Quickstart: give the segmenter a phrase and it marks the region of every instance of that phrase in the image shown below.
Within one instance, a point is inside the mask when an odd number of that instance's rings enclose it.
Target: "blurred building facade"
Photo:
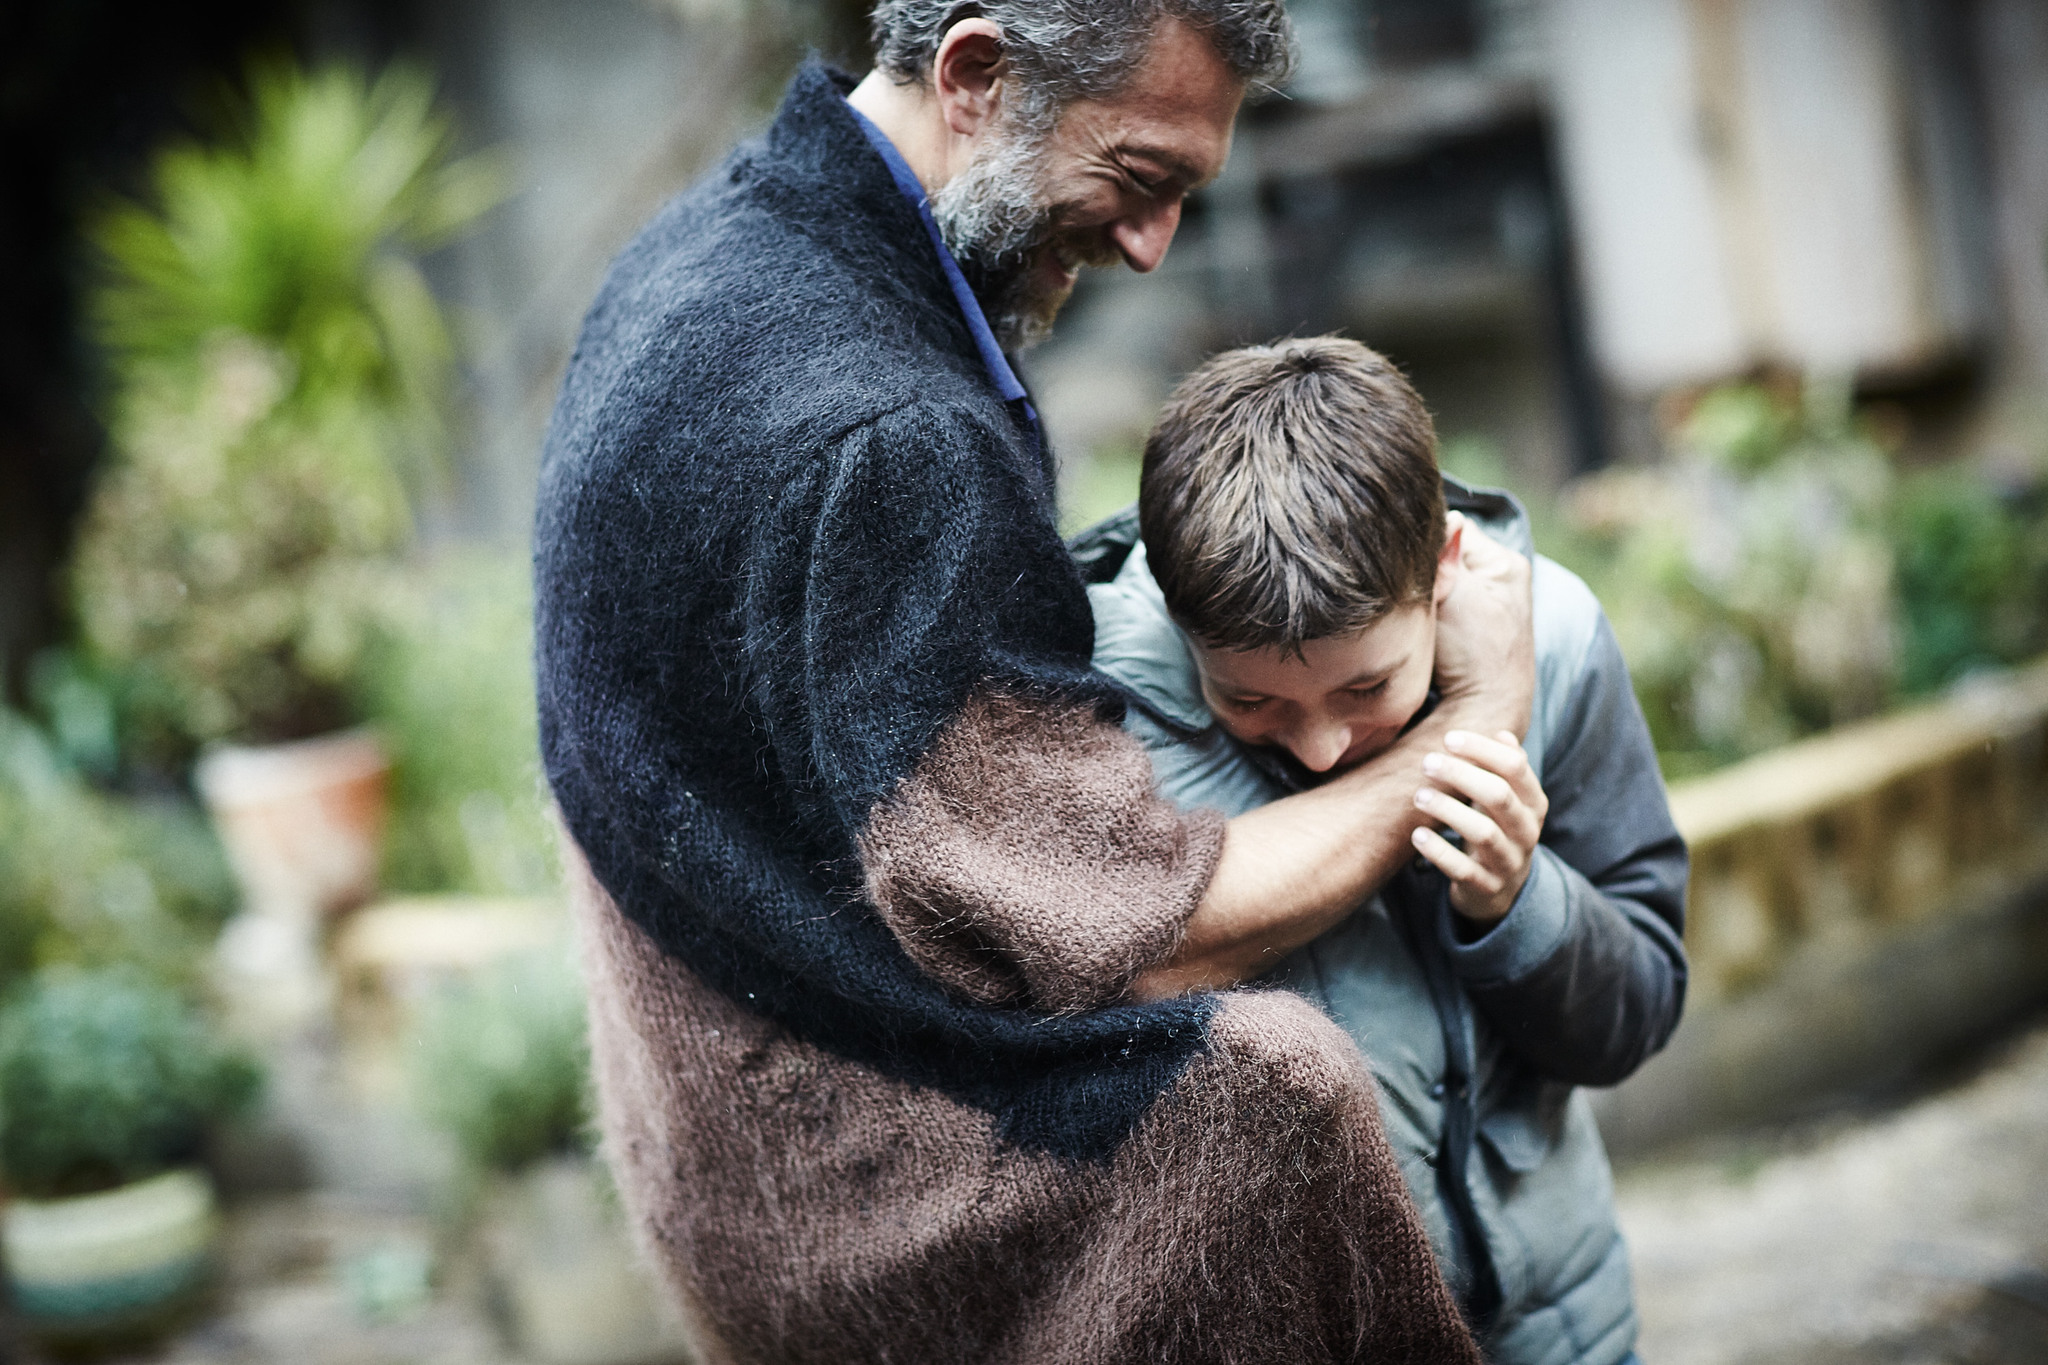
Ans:
[[[1655,455],[1660,397],[1766,368],[1852,377],[1909,411],[1925,454],[2005,445],[2009,458],[2037,464],[2048,437],[2032,399],[2048,372],[2048,18],[2035,0],[1294,0],[1303,61],[1291,87],[1249,108],[1226,176],[1191,204],[1177,246],[1154,279],[1108,271],[1088,278],[1054,340],[1026,360],[1080,503],[1105,465],[1108,497],[1128,485],[1130,458],[1172,380],[1217,346],[1293,333],[1342,330],[1386,351],[1412,373],[1454,454],[1539,492],[1608,462]],[[510,534],[523,524],[532,460],[575,321],[609,256],[657,204],[767,112],[803,37],[859,64],[860,5],[797,15],[729,0],[420,0],[418,35],[442,67],[478,138],[508,147],[525,190],[487,235],[446,262],[444,281],[477,321],[478,475],[467,524]]]
[[[1072,327],[1035,362],[1066,449],[1132,441],[1169,378],[1218,343],[1338,327],[1390,353],[1413,374],[1453,445],[1476,437],[1524,487],[1540,490],[1610,460],[1654,455],[1659,397],[1768,367],[1849,377],[1911,410],[1928,455],[2005,442],[2036,463],[2044,440],[2032,398],[2042,383],[2048,247],[2048,10],[2028,0],[1474,0],[1461,4],[1304,0],[1295,6],[1305,55],[1294,89],[1248,113],[1230,172],[1205,198],[1166,269],[1180,278],[1172,300],[1142,297],[1149,284],[1105,277],[1078,303]]]
[[[1769,366],[1847,374],[1904,402],[1930,449],[1985,449],[2037,469],[2048,441],[2048,104],[2048,8],[2033,0],[1293,0],[1303,56],[1293,87],[1248,108],[1226,176],[1190,205],[1180,240],[1154,279],[1103,271],[1087,278],[1057,336],[1026,361],[1079,505],[1121,495],[1138,441],[1173,379],[1219,345],[1338,328],[1391,354],[1422,388],[1452,452],[1538,492],[1604,463],[1654,454],[1659,396]],[[307,0],[295,9],[295,41],[313,57],[421,57],[439,73],[468,145],[500,147],[518,191],[479,234],[430,264],[469,341],[471,411],[457,486],[435,533],[516,543],[526,536],[538,450],[559,373],[605,264],[657,206],[771,112],[783,78],[807,45],[862,63],[861,0]],[[95,443],[75,433],[36,448],[38,477],[71,490],[15,517],[8,538],[36,563],[11,566],[0,637],[17,666],[36,629],[34,571],[51,572]],[[231,53],[235,31],[274,43],[281,21],[252,11],[212,36],[212,52]],[[84,202],[76,167],[47,190]]]

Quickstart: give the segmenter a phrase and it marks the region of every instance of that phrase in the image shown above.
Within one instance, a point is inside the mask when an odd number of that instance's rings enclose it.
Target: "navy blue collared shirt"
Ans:
[[[890,138],[849,101],[848,106],[869,142],[884,161],[901,193],[914,205],[927,232],[993,385],[1006,402],[1019,404],[1029,427],[1042,444],[1043,435],[1037,414],[1027,392],[998,343],[982,307],[945,242],[930,209],[929,199],[922,185]]]

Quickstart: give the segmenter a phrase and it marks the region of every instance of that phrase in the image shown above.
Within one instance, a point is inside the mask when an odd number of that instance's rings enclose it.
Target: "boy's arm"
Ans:
[[[1529,560],[1467,526],[1464,538],[1464,573],[1440,611],[1436,679],[1442,700],[1432,713],[1386,752],[1338,779],[1247,812],[1229,821],[1219,863],[1174,955],[1136,978],[1132,990],[1141,999],[1157,999],[1194,989],[1222,989],[1263,974],[1290,953],[1333,927],[1415,856],[1411,836],[1422,819],[1414,804],[1424,755],[1441,749],[1444,734],[1451,729],[1526,731],[1534,682]]]
[[[1602,617],[1543,767],[1549,809],[1527,881],[1509,913],[1477,938],[1446,908],[1438,928],[1463,986],[1510,1046],[1546,1076],[1578,1084],[1611,1085],[1623,1080],[1667,1041],[1681,1013],[1687,976],[1682,940],[1687,854],[1670,815],[1650,738],[1613,634]]]

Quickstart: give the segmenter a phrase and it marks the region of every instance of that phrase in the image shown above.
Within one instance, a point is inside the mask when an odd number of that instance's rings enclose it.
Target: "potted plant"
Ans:
[[[46,733],[27,719],[0,704],[0,896],[0,999],[38,966],[62,962],[81,964],[123,962],[142,967],[162,981],[191,981],[201,968],[207,947],[231,907],[233,892],[219,850],[203,818],[185,802],[158,797],[121,797],[96,789],[80,775]]]
[[[208,1125],[238,1109],[254,1095],[258,1077],[248,1061],[218,1045],[200,1018],[176,993],[128,968],[50,969],[37,974],[0,1015],[0,1167],[14,1196],[0,1219],[0,1235],[16,1312],[40,1334],[69,1338],[131,1331],[162,1320],[205,1283],[211,1264],[217,1221],[212,1185],[197,1160]]]
[[[453,1138],[482,1194],[480,1227],[496,1305],[516,1352],[543,1365],[654,1365],[691,1359],[685,1342],[631,1246],[614,1197],[587,1149],[587,1064],[581,987],[565,949],[514,956],[441,993],[422,1021],[414,1056],[416,1089],[423,1115]]]
[[[155,163],[153,203],[116,207],[94,233],[108,270],[94,302],[109,360],[112,454],[82,527],[73,580],[82,633],[100,660],[122,674],[131,741],[171,759],[205,750],[197,775],[252,909],[306,921],[364,898],[375,886],[386,762],[353,703],[354,674],[412,531],[409,491],[432,466],[443,443],[451,349],[441,315],[410,255],[446,241],[496,197],[489,166],[449,158],[450,136],[421,77],[401,69],[372,82],[341,68],[310,75],[283,68],[257,71],[241,130],[223,146],[174,148]]]

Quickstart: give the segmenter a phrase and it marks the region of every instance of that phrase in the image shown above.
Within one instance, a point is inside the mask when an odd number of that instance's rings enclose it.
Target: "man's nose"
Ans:
[[[1127,265],[1137,273],[1149,273],[1163,261],[1180,221],[1182,202],[1178,196],[1168,200],[1148,204],[1143,210],[1116,220],[1111,229],[1112,239]]]
[[[1288,747],[1306,768],[1319,773],[1328,771],[1340,760],[1350,747],[1351,739],[1349,728],[1341,725],[1310,725],[1298,730],[1289,738]]]

